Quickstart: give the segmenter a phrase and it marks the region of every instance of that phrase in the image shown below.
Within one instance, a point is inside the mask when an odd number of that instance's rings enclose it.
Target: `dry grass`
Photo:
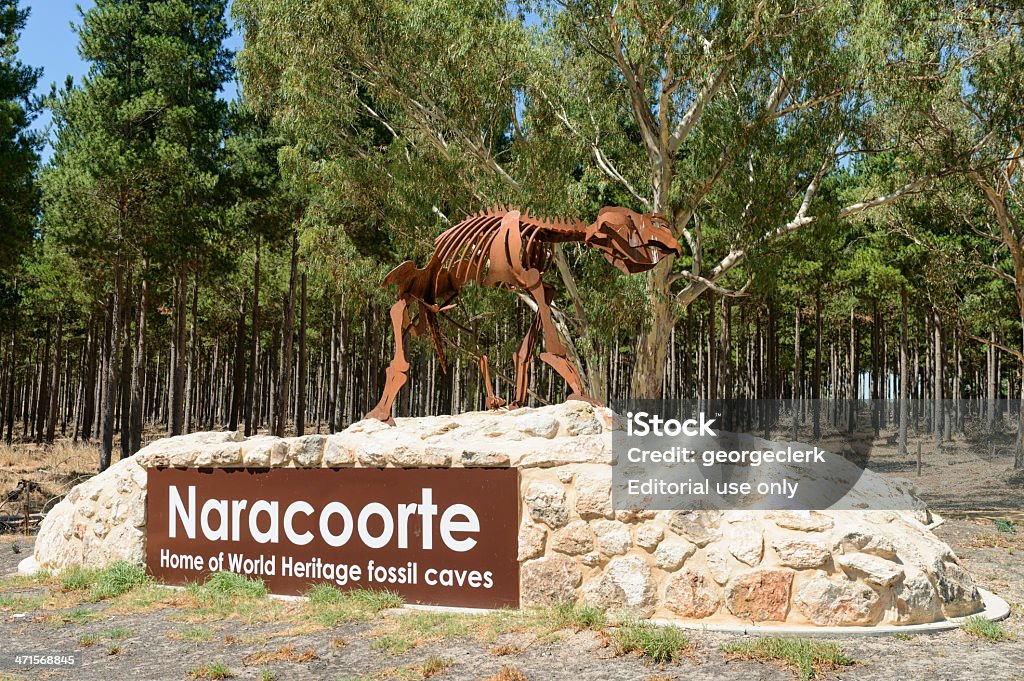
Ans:
[[[517,654],[523,651],[521,647],[511,644],[497,645],[491,649],[491,655],[497,657]]]
[[[483,680],[484,681],[528,681],[528,677],[527,677],[515,667],[510,665],[504,665],[497,673]]]
[[[431,655],[424,660],[420,667],[420,673],[424,679],[433,677],[440,674],[453,665],[453,661],[449,658],[445,658],[435,655]]]
[[[16,487],[20,480],[27,479],[37,483],[41,489],[41,493],[33,493],[30,498],[30,512],[36,512],[51,507],[75,485],[97,472],[99,454],[96,444],[74,443],[66,439],[55,442],[52,446],[41,446],[29,443],[24,444],[0,445],[0,495],[5,495]],[[24,503],[19,499],[11,502],[0,502],[0,513],[22,513]]]
[[[317,654],[313,648],[309,648],[301,651],[297,650],[293,644],[288,644],[278,648],[273,651],[264,651],[252,653],[243,657],[243,664],[246,666],[256,666],[282,662],[303,663],[311,661],[317,658]]]
[[[1019,549],[1024,550],[1024,536],[1019,536],[1012,534],[1007,534],[988,533],[977,536],[968,542],[967,546],[971,548],[988,548],[1013,549]]]

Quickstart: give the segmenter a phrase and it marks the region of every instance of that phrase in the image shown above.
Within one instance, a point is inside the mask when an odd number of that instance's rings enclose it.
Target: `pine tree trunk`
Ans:
[[[822,312],[820,286],[815,290],[815,355],[813,367],[812,390],[813,409],[812,413],[813,423],[813,440],[818,441],[821,437],[821,394],[822,344]]]
[[[247,290],[243,289],[240,301],[234,346],[231,389],[228,426],[228,430],[235,432],[238,428],[239,417],[244,399],[245,381],[245,318]]]
[[[903,456],[908,456],[908,445],[907,441],[909,413],[909,384],[910,378],[908,344],[908,299],[906,286],[904,283],[901,288],[901,317],[900,354],[899,360],[900,368],[898,453]]]
[[[934,357],[933,364],[933,387],[932,396],[934,401],[933,406],[933,431],[936,445],[941,444],[943,439],[943,356],[941,322],[938,310],[933,308]]]
[[[186,377],[184,393],[185,404],[184,409],[184,433],[192,432],[192,428],[197,412],[196,405],[198,394],[195,384],[195,378],[198,372],[197,337],[197,312],[199,276],[197,272],[193,280],[190,317],[189,324],[189,345],[188,349]]]
[[[18,358],[17,353],[18,308],[16,304],[12,316],[12,326],[10,346],[10,368],[6,392],[6,406],[4,411],[6,422],[6,432],[5,441],[8,446],[13,445],[13,433],[15,410],[16,367]],[[18,288],[15,284],[15,295]]]
[[[185,340],[185,290],[186,284],[184,274],[179,274],[176,278],[174,289],[174,317],[172,337],[169,386],[169,402],[168,429],[171,436],[181,435],[184,431],[184,397],[183,393],[185,385],[184,364]]]
[[[857,333],[855,315],[855,308],[851,308],[850,324],[849,350],[848,354],[849,384],[849,397],[850,401],[849,408],[848,432],[853,433],[856,425],[856,411],[858,395],[857,338]]]
[[[96,409],[97,371],[97,356],[100,345],[99,339],[102,327],[97,329],[99,325],[95,319],[91,319],[89,327],[88,354],[83,398],[82,423],[81,438],[87,442],[91,440],[93,431],[93,424]]]
[[[253,279],[253,301],[251,315],[250,333],[249,360],[247,369],[244,404],[244,420],[246,436],[254,434],[256,426],[254,419],[254,406],[256,375],[259,359],[259,303],[260,281],[260,240],[257,236],[255,261]]]
[[[134,455],[141,447],[144,413],[144,403],[147,359],[146,350],[146,317],[148,297],[148,286],[147,277],[148,263],[144,263],[142,272],[139,278],[139,289],[136,314],[136,332],[131,387],[129,428],[127,436],[128,440],[128,455]]]
[[[986,407],[986,415],[989,432],[994,434],[996,430],[997,416],[997,381],[996,358],[998,350],[995,346],[996,336],[994,329],[990,333],[990,342],[986,356],[987,362],[986,385],[987,400]]]
[[[289,290],[285,307],[285,316],[282,331],[282,343],[277,385],[277,401],[275,411],[274,434],[279,437],[283,437],[288,414],[289,392],[291,376],[294,329],[294,320],[297,277],[298,245],[298,232],[296,228],[292,234],[291,260],[289,282]]]
[[[38,389],[36,394],[34,420],[35,444],[42,444],[44,426],[49,405],[50,381],[51,326],[48,320],[45,329],[45,336],[42,362],[38,371]]]
[[[121,311],[123,292],[123,272],[120,264],[115,264],[114,269],[114,288],[108,303],[109,334],[104,351],[104,359],[101,406],[102,419],[99,470],[104,471],[109,467],[113,450],[114,416],[116,395],[117,375],[116,367],[117,359],[117,350],[121,336]]]
[[[794,359],[792,385],[791,391],[792,419],[792,436],[795,442],[798,438],[799,416],[799,409],[798,407],[800,395],[801,375],[801,331],[800,316],[801,310],[799,296],[795,302],[794,325]]]
[[[59,408],[58,397],[60,390],[63,329],[63,316],[58,312],[56,323],[56,330],[54,340],[54,346],[52,372],[50,383],[47,415],[46,442],[50,444],[54,443],[56,423]]]
[[[300,314],[299,337],[298,373],[296,391],[296,435],[301,436],[305,434],[306,422],[307,390],[307,348],[306,344],[307,312],[307,276],[305,270],[301,275]]]
[[[132,326],[131,322],[133,309],[130,300],[133,284],[132,274],[130,269],[124,287],[124,300],[122,304],[122,318],[121,322],[122,336],[120,343],[120,363],[118,373],[118,423],[120,458],[126,458],[129,454],[130,406],[130,385],[132,369],[132,348],[134,344],[134,339],[131,334]]]

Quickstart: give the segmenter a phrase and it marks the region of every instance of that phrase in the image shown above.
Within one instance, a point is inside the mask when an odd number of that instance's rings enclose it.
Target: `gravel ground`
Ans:
[[[83,665],[72,670],[18,669],[0,662],[0,679],[76,679],[102,681],[117,679],[189,679],[189,672],[205,664],[223,663],[237,679],[419,679],[424,662],[433,656],[448,659],[452,665],[436,673],[435,679],[476,681],[496,674],[506,665],[519,671],[522,679],[567,681],[768,680],[789,681],[795,673],[780,666],[728,659],[720,646],[744,637],[695,631],[693,651],[685,658],[672,664],[653,665],[634,655],[617,655],[607,636],[589,630],[560,632],[539,638],[531,632],[503,634],[491,643],[463,635],[426,643],[401,652],[385,652],[381,630],[402,631],[402,619],[413,611],[383,611],[372,621],[310,631],[301,621],[252,623],[238,617],[194,625],[182,620],[189,612],[177,607],[127,613],[108,602],[74,605],[57,599],[32,610],[20,611],[17,606],[0,600],[0,654],[19,652],[82,653]],[[889,636],[824,639],[840,644],[859,663],[838,673],[841,679],[868,681],[928,680],[933,681],[993,680],[998,681],[1024,680],[1024,621],[1016,604],[1024,602],[1024,534],[995,533],[991,521],[949,520],[936,533],[953,545],[979,583],[1015,604],[1013,616],[1004,624],[1018,640],[993,643],[958,631],[901,638]],[[31,538],[0,538],[0,575],[9,574],[31,550]],[[0,598],[46,594],[46,590],[30,585],[0,589]],[[301,661],[271,661],[257,656],[282,650],[281,657],[308,658]],[[494,655],[502,645],[513,649],[510,655]],[[181,640],[187,630],[198,640]]]

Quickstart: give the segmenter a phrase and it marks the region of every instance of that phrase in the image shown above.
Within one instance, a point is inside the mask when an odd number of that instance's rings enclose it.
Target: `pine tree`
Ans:
[[[182,432],[184,419],[185,327],[188,283],[195,289],[201,264],[223,248],[217,198],[218,163],[226,106],[217,95],[231,72],[230,54],[222,45],[229,31],[224,20],[225,0],[190,2],[183,0],[100,0],[81,16],[79,52],[91,67],[80,86],[70,82],[52,99],[56,133],[54,161],[44,176],[45,223],[51,237],[71,250],[78,258],[96,263],[99,271],[108,273],[106,301],[109,334],[103,351],[101,469],[109,465],[113,439],[114,400],[119,389],[133,393],[126,422],[131,433],[122,452],[131,453],[140,442],[141,408],[146,361],[144,323],[150,286],[158,272],[173,277],[174,342],[170,429],[173,435]],[[129,332],[133,317],[141,331],[131,353],[118,351],[135,336]]]
[[[31,240],[37,195],[34,182],[39,140],[29,129],[35,110],[30,96],[42,71],[23,64],[17,57],[17,41],[28,15],[28,9],[19,9],[18,0],[0,0],[0,270],[8,270],[18,259]]]

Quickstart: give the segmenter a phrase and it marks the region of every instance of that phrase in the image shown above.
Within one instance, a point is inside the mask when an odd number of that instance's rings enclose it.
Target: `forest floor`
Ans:
[[[779,650],[736,650],[736,646],[757,645],[757,638],[707,632],[653,632],[622,622],[609,622],[595,612],[570,608],[458,615],[394,608],[394,602],[367,594],[351,596],[327,590],[317,600],[288,602],[269,598],[247,584],[229,584],[176,591],[129,576],[91,573],[33,578],[13,577],[18,561],[32,553],[32,536],[0,535],[0,681],[20,679],[202,679],[206,678],[396,680],[430,678],[474,681],[603,680],[785,680],[797,678],[837,678],[866,681],[994,679],[1024,681],[1024,514],[1020,514],[1021,492],[1008,450],[982,450],[966,441],[936,448],[922,442],[922,476],[916,477],[916,439],[910,457],[901,457],[884,441],[872,450],[872,469],[910,479],[930,505],[947,519],[935,533],[953,547],[978,584],[1011,602],[1012,616],[989,634],[998,641],[956,630],[939,634],[800,639]],[[60,496],[95,469],[95,447],[59,444],[47,449],[26,445],[0,449],[0,502],[22,478],[40,484],[32,510]],[[18,653],[79,653],[82,664],[72,669],[15,667],[7,655]],[[0,514],[21,511],[20,502],[0,506]],[[775,652],[791,656],[793,663],[770,659]],[[808,677],[798,667],[813,658]],[[655,662],[659,649],[669,661]],[[1016,527],[994,520],[1015,519]]]

